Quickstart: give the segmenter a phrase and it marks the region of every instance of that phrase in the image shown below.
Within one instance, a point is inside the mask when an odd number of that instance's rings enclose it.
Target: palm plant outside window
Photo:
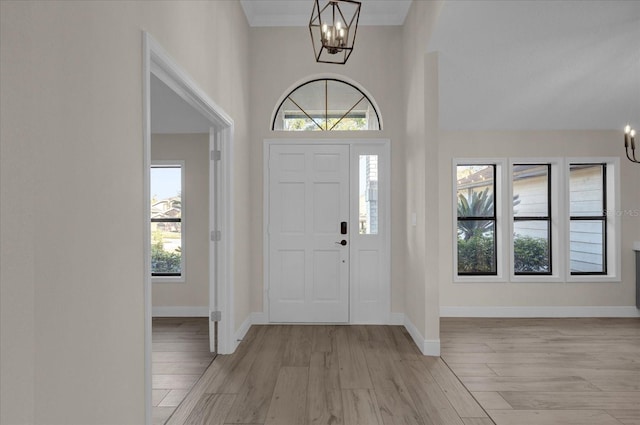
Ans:
[[[497,275],[497,252],[496,229],[497,223],[495,197],[496,190],[495,186],[496,164],[476,165],[457,165],[457,253],[458,263],[457,267],[459,275]]]

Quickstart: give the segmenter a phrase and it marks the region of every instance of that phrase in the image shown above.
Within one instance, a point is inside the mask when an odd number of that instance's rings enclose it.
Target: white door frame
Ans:
[[[288,138],[286,139],[265,139],[263,147],[263,280],[264,284],[263,293],[263,321],[268,324],[270,315],[269,295],[270,273],[269,267],[270,261],[269,254],[269,236],[268,232],[269,226],[269,181],[270,177],[269,166],[270,145],[348,145],[350,149],[350,164],[353,150],[351,147],[370,146],[382,147],[386,155],[386,167],[381,171],[387,175],[386,181],[390,182],[390,139],[296,139]],[[391,187],[389,183],[382,192],[384,197],[382,199],[384,214],[387,222],[383,232],[387,263],[384,279],[388,284],[388,298],[385,308],[384,315],[388,318],[384,324],[391,324],[391,294],[390,261],[391,231],[391,223],[390,208],[391,198],[390,191]],[[353,273],[350,273],[349,304],[349,324],[359,323],[353,320],[352,313],[354,309],[354,299],[352,279]],[[350,170],[350,182],[353,177],[354,170]],[[350,211],[350,222],[354,212]],[[352,255],[350,255],[351,264],[353,264]],[[351,198],[349,204],[352,205]]]
[[[142,36],[143,54],[143,203],[144,269],[143,273],[144,299],[145,419],[147,425],[152,425],[152,298],[150,238],[150,157],[151,135],[150,115],[151,101],[150,84],[151,74],[156,76],[211,123],[209,142],[211,151],[220,150],[220,161],[210,161],[210,213],[210,231],[220,230],[221,237],[219,242],[210,244],[210,268],[214,268],[214,272],[209,272],[209,312],[221,310],[222,316],[218,328],[218,352],[223,355],[234,351],[233,277],[233,185],[232,174],[234,123],[222,108],[218,106],[172,58],[151,35],[143,31]],[[215,203],[216,195],[219,202]]]

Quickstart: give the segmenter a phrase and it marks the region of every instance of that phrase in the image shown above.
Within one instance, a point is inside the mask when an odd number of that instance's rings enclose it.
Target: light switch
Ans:
[[[417,224],[417,216],[415,212],[412,212],[411,215],[411,225],[415,227]]]

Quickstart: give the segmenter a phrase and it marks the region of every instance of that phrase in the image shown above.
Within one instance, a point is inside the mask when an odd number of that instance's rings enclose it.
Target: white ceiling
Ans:
[[[628,121],[636,128],[640,127],[640,1],[512,1],[458,0],[445,2],[438,19],[429,50],[439,52],[439,99],[440,127],[447,130],[541,130],[564,129],[621,129]],[[209,123],[160,81],[152,76],[152,133],[208,132]],[[249,21],[254,25],[307,25],[312,5],[312,0],[241,0]],[[370,22],[403,23],[410,1],[392,1],[364,0],[361,14]]]
[[[250,26],[255,27],[284,26],[308,26],[314,4],[313,0],[240,0]],[[360,0],[362,4],[359,21],[359,25],[403,25],[412,0]]]
[[[441,11],[429,50],[439,52],[440,128],[463,130],[506,129],[621,129],[627,121],[640,125],[640,1],[447,1]]]

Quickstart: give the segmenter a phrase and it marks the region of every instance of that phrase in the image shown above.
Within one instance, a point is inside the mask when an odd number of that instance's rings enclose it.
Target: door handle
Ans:
[[[335,242],[335,244],[345,246],[347,245],[347,241],[343,239],[344,240],[342,240],[339,242]]]

